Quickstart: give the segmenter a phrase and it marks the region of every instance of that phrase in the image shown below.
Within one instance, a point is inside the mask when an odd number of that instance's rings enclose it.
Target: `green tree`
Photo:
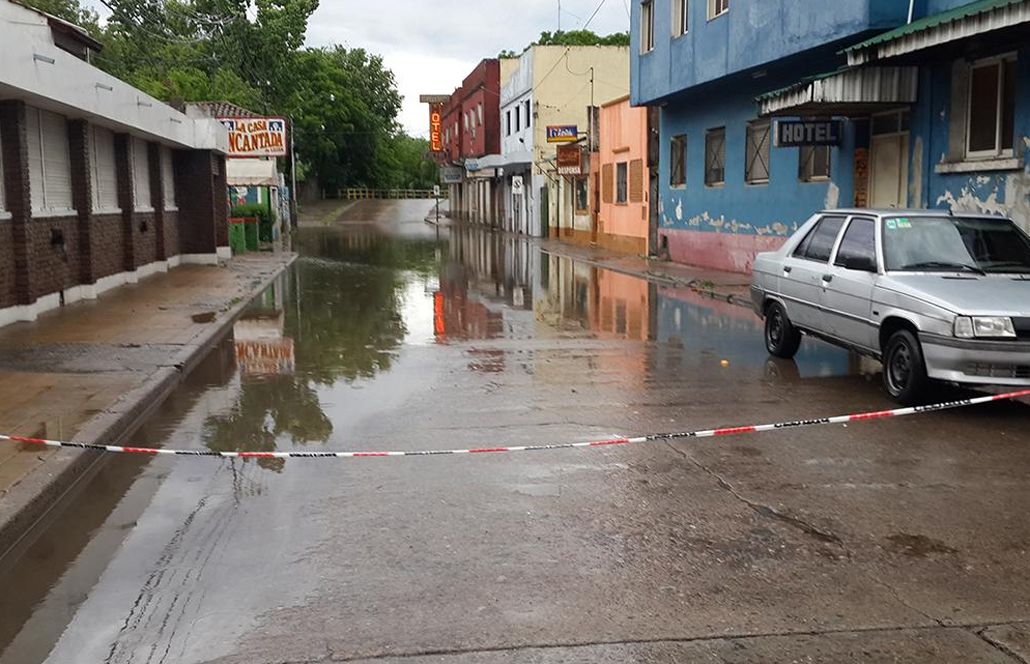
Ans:
[[[630,43],[630,34],[626,32],[619,32],[606,35],[599,35],[591,30],[558,31],[553,32],[547,31],[541,32],[540,37],[525,48],[523,52],[535,46],[623,46],[628,47]],[[519,54],[509,50],[504,50],[497,57],[502,58],[516,58]]]

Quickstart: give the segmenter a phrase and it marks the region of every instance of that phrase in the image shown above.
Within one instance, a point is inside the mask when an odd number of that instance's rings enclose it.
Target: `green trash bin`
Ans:
[[[259,218],[245,218],[243,224],[245,232],[246,249],[250,251],[258,251],[260,247],[259,230]]]
[[[247,252],[247,248],[245,224],[240,220],[232,219],[229,225],[229,242],[233,255],[239,255]]]

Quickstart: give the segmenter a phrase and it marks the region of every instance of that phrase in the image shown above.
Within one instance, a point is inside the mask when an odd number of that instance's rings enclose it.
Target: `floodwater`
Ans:
[[[753,525],[758,518],[666,446],[645,451],[528,455],[490,460],[459,458],[370,462],[112,458],[0,570],[0,663],[99,662],[311,661],[453,647],[493,647],[514,642],[549,643],[567,632],[592,643],[620,627],[636,638],[677,625],[686,598],[713,597],[711,606],[747,605],[747,585],[713,588],[710,581],[795,549],[797,570],[824,574],[815,584],[867,593],[861,582],[837,579],[839,551],[833,538],[816,541],[789,525]],[[541,253],[522,240],[472,230],[437,230],[414,220],[397,226],[377,217],[338,227],[300,229],[297,263],[253,303],[232,332],[134,438],[134,445],[230,451],[416,449],[567,441],[754,422],[749,419],[825,415],[885,405],[870,367],[842,350],[808,341],[795,362],[773,361],[764,352],[758,320],[745,309]],[[877,450],[858,463],[865,482],[883,467],[896,479],[895,452]],[[739,624],[751,627],[789,622],[772,597],[760,598],[765,620],[741,616]],[[583,588],[585,570],[610,575],[604,588]],[[779,462],[758,473],[768,478],[794,472]],[[742,445],[735,449],[750,463],[762,452]],[[782,476],[782,486],[805,487],[808,480]],[[682,551],[696,545],[698,558],[685,566]],[[893,538],[917,537],[898,523]],[[903,621],[892,605],[882,619]]]

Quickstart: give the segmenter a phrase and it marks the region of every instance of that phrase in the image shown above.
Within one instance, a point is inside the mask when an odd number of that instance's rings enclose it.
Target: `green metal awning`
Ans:
[[[952,10],[932,15],[874,37],[845,49],[850,66],[856,66],[882,59],[898,56],[1000,29],[1030,22],[1030,0],[979,0]]]
[[[840,70],[804,79],[793,85],[766,93],[756,98],[762,116],[782,115],[843,116],[847,117],[862,116],[878,111],[914,103],[917,99],[918,67],[864,67]]]

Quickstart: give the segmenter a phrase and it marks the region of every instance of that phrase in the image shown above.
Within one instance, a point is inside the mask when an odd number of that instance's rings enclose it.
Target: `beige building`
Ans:
[[[534,46],[524,52],[506,81],[502,80],[500,124],[501,136],[501,154],[499,160],[489,160],[483,167],[496,168],[503,183],[504,205],[501,227],[510,231],[537,236],[545,235],[547,227],[557,225],[560,215],[562,197],[571,195],[561,183],[556,164],[556,144],[547,142],[547,127],[576,125],[580,140],[585,141],[589,122],[589,107],[629,93],[629,47],[599,46],[568,47],[558,46]]]

